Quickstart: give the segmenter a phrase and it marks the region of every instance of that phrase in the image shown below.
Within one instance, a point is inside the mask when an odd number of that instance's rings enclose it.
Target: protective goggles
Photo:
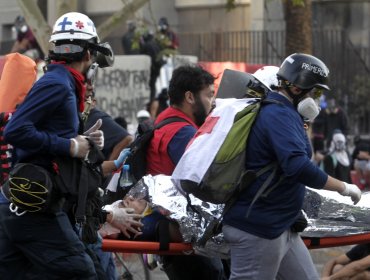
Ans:
[[[249,97],[257,98],[261,98],[266,95],[265,94],[264,92],[258,92],[252,89],[248,88],[247,91],[246,96]]]
[[[248,84],[247,85],[247,95],[254,97],[261,97],[267,94],[268,90],[262,83],[255,79],[254,80],[250,80]]]
[[[318,88],[314,87],[314,88],[302,90],[302,94],[307,94],[314,99],[318,99],[322,96],[323,92],[323,90],[322,88]],[[287,81],[283,81],[287,87],[291,88],[294,87],[300,89],[300,88],[291,83]]]
[[[314,99],[320,99],[320,97],[321,97],[323,93],[323,89],[319,88],[312,88],[308,93],[310,97],[312,97]]]

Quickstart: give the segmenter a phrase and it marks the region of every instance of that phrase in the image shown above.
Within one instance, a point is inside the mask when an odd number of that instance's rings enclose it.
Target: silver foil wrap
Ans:
[[[220,217],[223,209],[223,205],[218,205],[204,202],[191,195],[190,196],[192,208],[188,207],[188,202],[186,197],[176,189],[171,180],[170,176],[161,175],[153,176],[149,175],[143,177],[127,194],[137,198],[146,198],[154,205],[160,206],[170,211],[169,218],[178,222],[185,243],[186,242],[191,242],[196,253],[209,256],[211,255],[220,256],[224,258],[228,257],[229,253],[228,246],[224,243],[222,233],[212,238],[203,246],[197,246],[199,239],[203,236],[206,229],[210,222]]]
[[[136,197],[145,198],[154,205],[161,206],[169,211],[169,218],[178,222],[184,241],[192,243],[196,253],[208,256],[212,255],[227,258],[229,255],[229,249],[226,243],[224,242],[222,233],[220,233],[206,242],[205,246],[199,246],[199,242],[205,233],[209,225],[221,216],[223,209],[223,205],[218,205],[204,202],[191,195],[189,195],[192,207],[189,206],[186,196],[181,193],[173,184],[170,176],[160,175],[155,176],[147,175],[141,180],[130,190],[129,195]],[[309,189],[308,187],[303,208],[308,220],[308,227],[300,234],[304,237],[334,237],[365,233],[370,232],[370,217],[369,213],[370,201],[370,193],[364,193],[361,200],[357,206],[352,205],[350,198],[342,196],[335,192]]]

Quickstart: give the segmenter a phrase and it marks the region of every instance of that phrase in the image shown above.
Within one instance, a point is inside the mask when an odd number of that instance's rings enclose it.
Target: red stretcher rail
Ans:
[[[365,233],[361,234],[351,235],[346,236],[334,237],[310,238],[303,238],[303,240],[306,245],[309,249],[318,249],[322,248],[335,247],[351,245],[365,243],[370,243],[370,233]]]
[[[169,250],[159,250],[160,244],[159,242],[137,241],[130,241],[107,239],[103,239],[102,247],[103,251],[117,252],[130,253],[142,253],[164,255],[179,255],[183,254],[188,255],[195,253],[192,246],[191,243],[169,243]]]
[[[133,253],[143,253],[163,255],[179,255],[183,254],[188,255],[195,253],[190,243],[169,243],[169,250],[159,250],[160,245],[159,242],[134,241],[130,241],[107,239],[103,239],[102,247],[104,251],[116,252]],[[362,234],[346,236],[337,237],[309,238],[303,238],[303,240],[308,249],[316,249],[332,247],[344,246],[370,242],[370,233],[365,233],[367,234]]]

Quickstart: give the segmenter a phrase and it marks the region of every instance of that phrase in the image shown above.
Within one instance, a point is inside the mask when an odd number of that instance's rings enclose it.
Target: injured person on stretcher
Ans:
[[[171,242],[184,242],[177,222],[169,217],[170,213],[168,210],[160,206],[152,205],[149,201],[148,197],[143,197],[140,193],[130,192],[121,200],[119,200],[110,205],[106,205],[105,209],[113,208],[117,207],[126,209],[126,211],[143,215],[141,222],[143,225],[139,234],[134,235],[132,234],[130,240],[117,229],[113,227],[108,223],[104,224],[99,231],[100,234],[103,238],[142,241],[156,241],[168,243]]]

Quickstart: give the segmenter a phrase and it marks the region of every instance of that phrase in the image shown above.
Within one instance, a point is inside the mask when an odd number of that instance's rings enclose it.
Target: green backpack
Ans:
[[[266,99],[262,101],[259,100],[247,106],[235,115],[234,122],[223,143],[217,153],[214,159],[203,178],[201,184],[188,180],[182,180],[180,183],[183,190],[188,194],[192,194],[196,197],[204,201],[216,204],[228,204],[244,189],[259,176],[271,169],[274,170],[265,182],[260,190],[260,197],[272,180],[276,173],[277,167],[277,163],[274,162],[270,164],[258,171],[245,170],[245,159],[248,137],[262,105],[270,103],[281,103],[276,101]],[[272,190],[269,187],[269,192]]]

